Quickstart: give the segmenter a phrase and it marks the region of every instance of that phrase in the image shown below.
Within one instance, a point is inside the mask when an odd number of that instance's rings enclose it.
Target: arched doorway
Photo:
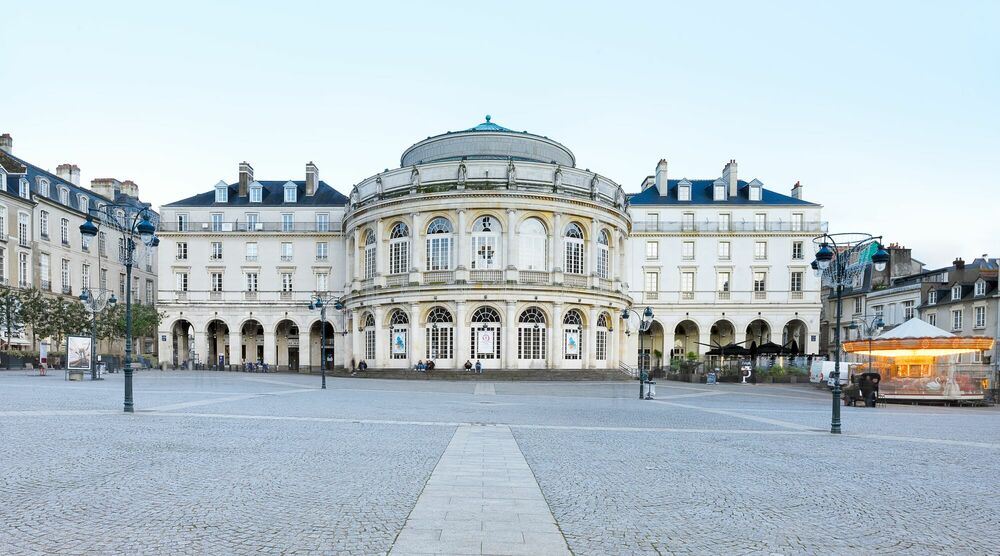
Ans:
[[[502,352],[501,343],[502,324],[500,312],[489,306],[481,306],[474,311],[471,318],[471,346],[470,359],[474,361],[480,361],[485,368],[492,368],[498,366]]]
[[[762,345],[771,341],[771,332],[769,324],[765,321],[760,319],[756,319],[749,324],[746,329],[746,340],[745,347],[750,350],[751,356],[755,356],[757,348]]]
[[[454,339],[455,323],[451,312],[444,307],[436,306],[429,310],[426,320],[425,331],[426,359],[435,362],[436,367],[446,368],[454,367]]]
[[[230,351],[230,333],[228,325],[224,322],[216,319],[209,322],[206,329],[208,345],[206,365],[213,367],[221,367],[230,364],[231,360]]]
[[[174,323],[171,329],[172,362],[175,367],[186,365],[189,361],[194,359],[194,329],[190,322],[184,319],[180,319]]]
[[[699,354],[700,350],[698,345],[699,333],[698,325],[694,321],[688,320],[684,320],[675,327],[672,354],[672,358],[687,358],[689,354]]]
[[[661,323],[654,320],[647,331],[641,333],[639,337],[639,344],[640,354],[639,361],[640,369],[650,370],[662,367],[667,362],[664,357],[669,357],[669,353],[664,353],[665,341],[665,332]]]
[[[407,313],[400,309],[393,309],[389,315],[387,329],[389,332],[390,359],[398,361],[397,364],[406,366],[409,355],[409,317]]]
[[[782,335],[782,346],[795,355],[804,355],[808,346],[808,329],[804,321],[798,319],[794,319],[785,324]]]
[[[734,325],[729,320],[719,320],[714,323],[710,330],[710,339],[711,349],[722,347],[736,343],[736,333]]]
[[[321,365],[325,365],[325,370],[330,370],[334,368],[335,352],[335,329],[329,321],[325,322],[317,321],[310,326],[309,339],[310,359],[313,367],[319,369]],[[367,360],[368,365],[375,365],[375,358],[372,357]],[[324,325],[326,330],[325,335],[326,341],[324,350],[323,339],[323,329]],[[374,335],[374,321],[369,330]],[[371,343],[374,344],[374,336]]]
[[[570,309],[565,314],[563,318],[563,327],[562,350],[563,359],[567,361],[575,362],[579,365],[584,358],[584,319],[582,313],[575,309]]]
[[[241,362],[244,364],[262,362],[264,358],[264,347],[263,345],[264,333],[263,327],[258,320],[251,319],[243,323],[241,330]]]
[[[547,334],[545,313],[539,307],[528,307],[518,316],[518,358],[523,368],[543,367],[546,361],[547,353],[546,339]]]
[[[299,351],[300,346],[299,329],[298,325],[292,321],[286,319],[279,322],[276,327],[275,333],[276,355],[275,361],[279,370],[290,370],[294,371],[299,369],[300,356]]]

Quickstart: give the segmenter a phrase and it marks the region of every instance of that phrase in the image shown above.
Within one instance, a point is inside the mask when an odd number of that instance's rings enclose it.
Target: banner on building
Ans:
[[[565,332],[565,356],[580,356],[580,332],[577,330],[569,330]]]
[[[73,370],[90,370],[92,365],[91,357],[92,343],[90,337],[76,336],[69,336],[67,339],[68,353],[68,369]]]
[[[392,338],[392,354],[407,354],[406,343],[406,338],[407,334],[406,330],[394,330]]]
[[[495,355],[495,337],[496,331],[492,329],[481,329],[476,332],[477,336],[477,356]]]

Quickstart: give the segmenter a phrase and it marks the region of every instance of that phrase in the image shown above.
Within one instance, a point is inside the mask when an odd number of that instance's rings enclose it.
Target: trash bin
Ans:
[[[651,400],[655,398],[655,387],[656,381],[646,381],[646,395],[645,400]]]

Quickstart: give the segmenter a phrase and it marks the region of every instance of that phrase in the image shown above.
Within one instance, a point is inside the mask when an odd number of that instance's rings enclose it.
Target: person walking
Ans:
[[[352,357],[351,361],[350,361],[352,376],[356,371],[356,363],[354,358]]]
[[[475,364],[476,374],[481,374],[482,372],[482,364],[481,362],[478,358]]]

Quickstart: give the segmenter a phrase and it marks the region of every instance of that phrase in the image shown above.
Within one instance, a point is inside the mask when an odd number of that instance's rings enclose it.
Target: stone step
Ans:
[[[497,369],[485,370],[481,373],[453,370],[435,370],[427,372],[419,372],[402,369],[370,369],[364,372],[357,372],[354,378],[402,379],[409,380],[495,381],[626,381],[635,380],[616,370],[608,369],[569,370],[557,369]],[[351,377],[350,371],[339,370],[327,371],[327,376]]]

